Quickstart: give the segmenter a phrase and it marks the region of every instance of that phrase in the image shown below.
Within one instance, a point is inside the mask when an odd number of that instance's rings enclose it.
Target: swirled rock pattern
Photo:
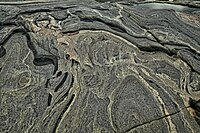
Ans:
[[[198,1],[189,2],[187,1],[158,1],[132,0],[123,1],[115,0],[69,0],[65,1],[37,2],[32,1],[18,2],[0,2],[0,133],[93,133],[145,133],[200,133],[200,128],[200,35],[200,10]]]

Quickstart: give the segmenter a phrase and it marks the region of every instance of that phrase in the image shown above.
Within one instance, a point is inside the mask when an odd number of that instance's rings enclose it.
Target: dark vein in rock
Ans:
[[[73,94],[69,100],[67,104],[60,114],[58,118],[52,131],[52,133],[56,133],[56,131],[61,120],[64,114],[67,110],[72,102],[73,102],[75,95]]]
[[[54,91],[55,92],[57,92],[58,91],[60,87],[62,87],[66,80],[68,76],[68,72],[65,72],[63,77],[61,81],[56,87]]]
[[[147,121],[140,124],[136,125],[125,131],[125,133],[130,131],[134,129],[144,125],[149,124],[155,121],[158,121],[164,118],[175,115],[181,112],[183,110],[181,110],[177,111],[177,112],[166,115],[163,116],[159,118],[151,120],[152,121]],[[185,108],[184,107],[184,109],[185,109]]]

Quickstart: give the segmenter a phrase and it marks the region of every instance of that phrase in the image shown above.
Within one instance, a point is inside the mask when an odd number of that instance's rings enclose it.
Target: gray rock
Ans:
[[[141,133],[145,132],[149,133],[154,132],[167,133],[171,132],[176,133],[200,133],[200,128],[200,37],[200,6],[198,1],[169,1],[129,0],[125,1],[119,0],[86,0],[80,1],[76,0],[58,1],[23,1],[13,2],[0,2],[0,133],[88,133],[92,132],[97,133]]]

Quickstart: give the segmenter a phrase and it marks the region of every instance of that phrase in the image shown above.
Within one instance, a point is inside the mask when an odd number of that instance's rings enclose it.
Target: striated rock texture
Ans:
[[[115,0],[68,0],[66,1],[46,1],[36,2],[32,1],[18,2],[0,2],[0,133],[7,133],[126,133],[200,133],[200,62],[200,10],[198,1],[158,1],[130,0],[125,1]]]

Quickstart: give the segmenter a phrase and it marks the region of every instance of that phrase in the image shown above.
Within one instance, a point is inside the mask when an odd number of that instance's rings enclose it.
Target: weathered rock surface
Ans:
[[[199,133],[200,131],[200,57],[200,10],[198,1],[159,1],[129,0],[125,1],[115,0],[85,0],[81,1],[75,0],[69,0],[65,1],[46,1],[36,2],[32,1],[18,2],[0,2],[0,133],[88,133],[92,132],[97,133],[101,132],[120,133],[150,132],[163,133]]]

